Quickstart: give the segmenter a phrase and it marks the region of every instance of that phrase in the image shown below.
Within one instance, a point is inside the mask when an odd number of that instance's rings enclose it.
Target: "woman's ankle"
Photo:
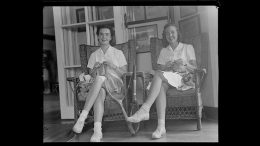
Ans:
[[[85,120],[87,117],[89,112],[86,110],[82,110],[82,111],[80,115],[79,119],[85,121]]]
[[[144,103],[142,106],[142,107],[145,111],[149,113],[150,109],[150,106],[148,104]]]
[[[165,119],[158,119],[158,124],[157,128],[164,129],[165,129]]]

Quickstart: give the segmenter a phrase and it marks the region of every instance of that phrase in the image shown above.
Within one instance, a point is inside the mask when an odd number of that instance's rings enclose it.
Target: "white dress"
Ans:
[[[192,60],[196,60],[194,49],[192,45],[187,44],[179,43],[177,47],[173,50],[170,45],[165,48],[162,49],[158,58],[157,64],[165,65],[168,61],[172,61],[172,62],[181,58],[184,64],[189,64],[189,61]],[[190,79],[189,84],[185,84],[187,83],[183,81],[183,77],[187,75],[191,75],[190,74],[187,70],[185,73],[181,73],[170,71],[163,71],[163,74],[166,79],[167,79],[168,83],[179,90],[187,90],[191,88],[195,88],[195,85],[193,81],[191,80]]]
[[[104,78],[104,86],[106,90],[111,94],[108,95],[111,95],[116,98],[119,99],[123,98],[123,82],[119,74],[110,67],[103,64],[101,64],[105,61],[109,62],[113,64],[118,67],[122,67],[128,64],[125,57],[122,51],[111,46],[107,49],[106,53],[103,52],[101,48],[92,53],[89,59],[87,67],[91,69],[95,70],[96,74],[98,71],[99,76]],[[80,80],[87,80],[81,84],[80,83],[81,91],[79,94],[79,98],[81,99],[85,99],[94,81],[95,76],[94,78],[89,75],[84,75],[84,72],[83,75],[80,75]],[[96,62],[102,63],[100,64],[102,65],[98,67],[94,67],[94,66]],[[85,78],[87,77],[88,79]]]

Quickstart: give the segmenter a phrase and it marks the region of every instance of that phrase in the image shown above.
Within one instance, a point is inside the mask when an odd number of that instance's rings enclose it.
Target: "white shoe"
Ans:
[[[103,136],[102,137],[102,132],[94,132],[90,140],[90,142],[100,142]]]
[[[149,112],[146,111],[141,107],[135,114],[127,119],[129,122],[137,123],[144,120],[149,120]]]
[[[78,119],[76,123],[73,128],[73,131],[77,133],[81,133],[84,126],[85,121],[83,121],[79,119]]]
[[[153,132],[152,137],[154,139],[158,139],[165,135],[166,135],[166,129],[164,128],[158,128],[154,131],[156,132]]]

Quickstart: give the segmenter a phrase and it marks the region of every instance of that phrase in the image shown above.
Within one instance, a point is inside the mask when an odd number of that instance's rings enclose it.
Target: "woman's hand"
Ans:
[[[183,60],[182,59],[178,59],[176,60],[172,63],[179,65],[183,65]]]
[[[93,65],[95,66],[91,69],[89,74],[93,77],[95,78],[97,73],[97,71],[102,64],[99,62],[97,62]]]
[[[173,63],[173,68],[171,68],[175,71],[180,72],[184,72],[186,68],[184,65],[183,60],[181,59],[177,59],[179,60],[175,60]]]
[[[103,64],[109,66],[114,69],[118,68],[117,67],[117,66],[114,65],[114,64],[107,61],[104,61]]]
[[[189,72],[193,72],[197,67],[197,65],[196,60],[190,60],[186,67]]]
[[[161,70],[167,71],[171,71],[172,70],[173,62],[171,61],[167,61],[169,62],[165,62],[167,63],[163,66],[162,67],[163,69]]]
[[[165,67],[169,68],[170,67],[174,64],[173,63],[172,61],[168,61],[167,63],[166,61]]]
[[[99,62],[97,62],[95,63],[93,68],[97,68],[97,67],[101,66],[101,63]]]

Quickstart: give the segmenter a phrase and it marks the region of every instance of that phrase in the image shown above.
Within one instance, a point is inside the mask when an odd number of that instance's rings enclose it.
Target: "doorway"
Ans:
[[[58,78],[57,61],[56,48],[55,35],[54,31],[53,8],[51,7],[44,7],[43,10],[43,50],[42,54],[43,68],[43,99],[44,106],[43,108],[44,120],[44,124],[48,123],[52,123],[61,119],[60,112],[60,101],[59,97]]]

